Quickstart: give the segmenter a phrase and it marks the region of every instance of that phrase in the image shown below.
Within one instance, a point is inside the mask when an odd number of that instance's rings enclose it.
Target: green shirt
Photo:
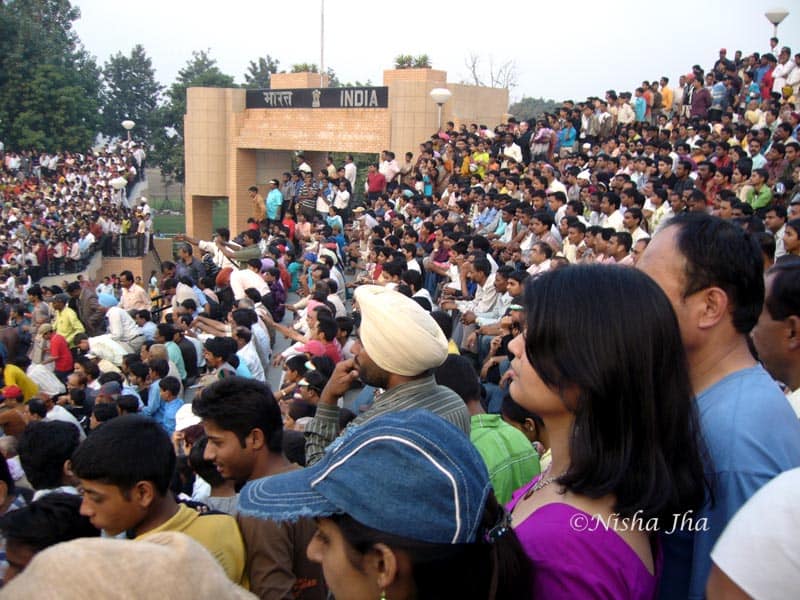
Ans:
[[[255,243],[248,246],[242,247],[242,248],[233,252],[232,256],[239,264],[241,269],[247,268],[247,261],[254,258],[262,259],[262,253],[259,244]]]
[[[760,189],[754,189],[747,194],[747,203],[755,210],[769,206],[772,200],[772,192],[769,186],[763,184]]]
[[[518,430],[504,422],[499,414],[478,414],[471,417],[470,440],[481,455],[486,465],[497,500],[502,506],[510,501],[513,492],[531,481],[540,471],[539,458],[530,441]]]

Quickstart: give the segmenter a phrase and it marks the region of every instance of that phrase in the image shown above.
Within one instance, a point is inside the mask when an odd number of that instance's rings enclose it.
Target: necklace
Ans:
[[[531,495],[545,487],[556,480],[561,476],[552,476],[544,477],[550,473],[550,467],[549,467],[542,475],[538,481],[523,495],[523,500],[527,500]]]

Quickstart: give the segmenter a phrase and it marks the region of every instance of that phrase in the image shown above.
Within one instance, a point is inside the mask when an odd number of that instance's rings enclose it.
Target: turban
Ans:
[[[218,287],[224,287],[229,285],[230,279],[231,274],[233,270],[230,266],[225,268],[221,269],[216,278],[215,282]]]
[[[356,288],[355,297],[361,311],[360,340],[369,357],[381,368],[386,371],[404,376],[414,376],[441,365],[447,357],[448,342],[436,321],[414,300],[398,292],[379,286],[366,285]]]

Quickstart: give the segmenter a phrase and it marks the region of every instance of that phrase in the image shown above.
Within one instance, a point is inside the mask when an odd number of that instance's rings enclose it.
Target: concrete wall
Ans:
[[[225,197],[229,199],[229,225],[234,235],[243,229],[254,210],[246,190],[256,184],[263,195],[267,190],[266,182],[289,168],[293,152],[303,150],[312,167],[322,169],[327,152],[378,153],[386,148],[392,150],[400,157],[407,151],[418,152],[419,144],[437,131],[437,107],[428,94],[436,87],[448,87],[454,95],[443,107],[442,122],[453,120],[456,124],[478,122],[492,126],[502,120],[508,108],[508,90],[447,83],[447,72],[433,69],[405,69],[384,71],[384,85],[389,88],[388,108],[308,109],[245,109],[245,89],[189,88],[187,92],[187,113],[184,118],[185,134],[186,180],[185,191],[187,232],[194,237],[206,238],[211,232],[213,198]],[[311,73],[272,74],[272,87],[276,89],[318,88],[327,86],[327,78]]]

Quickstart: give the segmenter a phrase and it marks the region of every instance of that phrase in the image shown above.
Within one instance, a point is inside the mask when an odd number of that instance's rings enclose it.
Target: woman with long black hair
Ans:
[[[668,299],[655,282],[641,272],[622,267],[574,266],[545,274],[527,283],[524,302],[527,314],[525,331],[508,345],[513,355],[510,394],[517,403],[541,417],[548,435],[553,459],[548,469],[517,493],[509,506],[515,531],[533,564],[533,593],[538,598],[603,598],[649,600],[656,596],[661,560],[658,534],[691,523],[691,511],[701,508],[706,487],[702,464],[697,415],[677,319]]]

